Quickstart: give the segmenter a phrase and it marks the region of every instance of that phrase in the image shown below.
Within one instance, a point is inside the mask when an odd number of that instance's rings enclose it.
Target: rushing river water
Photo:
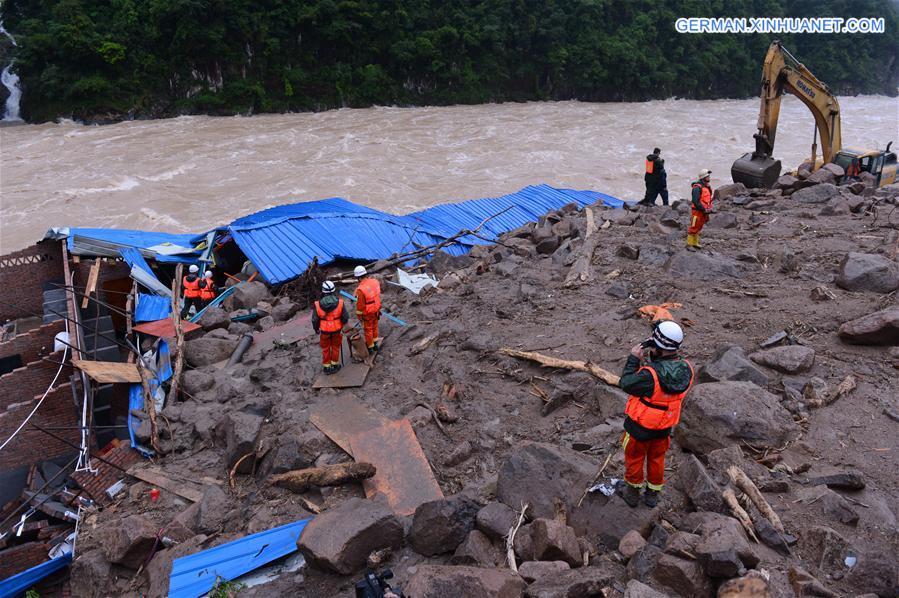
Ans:
[[[690,182],[702,167],[713,170],[713,185],[729,182],[731,162],[753,146],[758,100],[689,101],[667,100],[641,103],[536,103],[420,108],[346,109],[317,113],[218,118],[197,116],[96,126],[69,123],[0,127],[0,254],[19,249],[41,238],[49,226],[119,227],[174,232],[201,232],[239,216],[279,204],[338,196],[382,210],[403,213],[438,203],[505,194],[532,183],[602,191],[628,200],[643,197],[643,157],[658,145],[666,161],[672,198],[687,196]],[[844,144],[881,147],[898,136],[899,101],[883,96],[841,97]],[[793,167],[810,153],[814,119],[795,97],[784,98],[775,152],[785,166]]]

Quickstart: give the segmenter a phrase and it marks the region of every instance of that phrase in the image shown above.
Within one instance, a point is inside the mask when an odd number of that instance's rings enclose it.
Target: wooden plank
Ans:
[[[363,386],[371,367],[364,363],[350,363],[345,365],[335,374],[326,374],[322,372],[316,376],[313,385],[313,389],[330,388],[351,388]]]
[[[81,306],[82,309],[86,309],[89,304],[89,299],[91,294],[96,292],[97,285],[101,260],[97,258],[91,268],[85,290]]]
[[[176,334],[171,317],[163,319],[144,323],[132,327],[134,331],[153,336],[164,338],[175,338]],[[184,320],[182,323],[183,333],[186,335],[193,331],[201,328],[200,325]]]
[[[352,456],[350,441],[352,435],[369,430],[379,428],[390,421],[379,413],[365,405],[356,398],[347,396],[322,397],[319,402],[310,409],[310,421],[321,431],[345,451]]]
[[[399,516],[413,515],[418,505],[443,498],[443,494],[437,482],[409,421],[405,418],[397,421],[389,421],[380,427],[363,431],[351,436],[350,443],[356,461],[370,463],[378,470],[373,478],[362,481],[368,499],[384,496],[392,510]]]
[[[165,476],[160,472],[151,469],[138,467],[133,467],[128,469],[128,474],[151,485],[168,491],[193,502],[198,502],[202,499],[203,493],[199,490],[191,487],[180,481],[173,480]]]
[[[83,371],[92,379],[99,383],[140,383],[141,380],[139,372],[135,364],[131,363],[96,361],[73,359],[72,362],[75,367]]]

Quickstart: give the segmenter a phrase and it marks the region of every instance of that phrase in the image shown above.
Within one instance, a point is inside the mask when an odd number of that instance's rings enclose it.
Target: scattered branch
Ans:
[[[782,534],[786,532],[778,515],[763,496],[758,488],[750,478],[738,467],[732,465],[727,468],[727,473],[732,482],[741,490],[745,493],[763,516],[768,519],[774,528],[776,530]]]
[[[529,503],[524,503],[516,523],[509,531],[506,540],[507,561],[510,569],[517,574],[518,570],[514,550],[514,540],[517,532],[524,520],[526,511],[529,507]]]
[[[271,483],[288,489],[295,492],[303,492],[312,487],[337,486],[352,482],[356,482],[373,477],[376,472],[375,466],[369,463],[360,463],[351,462],[291,471],[273,476],[270,480]]]
[[[751,537],[757,544],[759,541],[754,531],[754,527],[748,514],[739,503],[732,488],[728,486],[722,493],[722,497],[729,508],[734,515],[740,522],[749,537]]]
[[[589,362],[572,360],[564,360],[534,352],[522,351],[506,347],[498,349],[500,354],[536,362],[544,367],[562,369],[583,371],[592,375],[610,386],[618,386],[620,377],[596,365]]]

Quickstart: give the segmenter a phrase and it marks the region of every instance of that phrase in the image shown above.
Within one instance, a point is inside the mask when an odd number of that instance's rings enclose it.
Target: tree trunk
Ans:
[[[592,263],[593,255],[600,239],[596,233],[598,229],[595,223],[594,216],[592,209],[588,207],[585,210],[587,221],[587,227],[584,241],[578,253],[579,254],[567,275],[563,284],[564,287],[569,288],[582,284],[593,278]]]
[[[295,492],[303,492],[311,487],[336,486],[351,482],[361,481],[373,477],[377,470],[371,463],[361,463],[352,462],[333,465],[290,471],[270,477],[270,482]]]

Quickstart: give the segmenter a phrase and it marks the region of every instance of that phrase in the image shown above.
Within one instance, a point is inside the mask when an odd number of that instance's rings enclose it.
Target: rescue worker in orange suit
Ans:
[[[664,161],[660,156],[661,148],[654,148],[653,153],[646,156],[644,180],[646,188],[645,198],[638,203],[641,205],[654,206],[656,197],[660,195],[664,206],[669,206],[669,196],[667,186],[667,173],[664,166]]]
[[[183,320],[189,315],[191,306],[199,313],[203,306],[201,296],[199,269],[197,265],[190,265],[188,274],[182,278],[182,282],[184,302],[180,316]]]
[[[349,312],[346,307],[343,300],[336,295],[336,288],[333,282],[325,281],[322,285],[322,296],[320,300],[315,302],[312,314],[312,325],[315,332],[320,335],[320,346],[322,350],[322,358],[323,370],[325,374],[332,374],[340,370],[340,354],[342,342],[342,330],[349,320]]]
[[[200,289],[200,298],[202,302],[203,308],[207,307],[216,297],[216,289],[214,283],[212,270],[206,270],[204,277],[199,283]]]
[[[626,470],[624,483],[617,490],[629,507],[638,505],[641,490],[645,488],[644,503],[651,508],[657,506],[664,483],[665,456],[669,447],[671,430],[679,422],[682,403],[694,381],[693,365],[677,354],[683,339],[683,331],[677,323],[665,320],[658,323],[653,330],[652,337],[643,343],[632,348],[620,379],[620,387],[629,395],[625,411],[623,443]]]
[[[356,300],[356,314],[363,327],[365,341],[369,351],[375,351],[379,350],[378,341],[378,326],[381,309],[381,291],[379,282],[375,279],[367,276],[367,270],[362,266],[355,266],[354,275],[359,281],[355,294]]]
[[[692,184],[691,211],[690,223],[687,233],[687,247],[691,249],[701,249],[700,238],[701,230],[708,221],[709,215],[712,211],[713,191],[710,185],[710,177],[711,171],[707,169],[702,169],[699,174],[698,180]]]
[[[845,176],[846,180],[858,180],[860,175],[860,166],[858,158],[852,158],[851,162],[847,167],[845,171]]]

